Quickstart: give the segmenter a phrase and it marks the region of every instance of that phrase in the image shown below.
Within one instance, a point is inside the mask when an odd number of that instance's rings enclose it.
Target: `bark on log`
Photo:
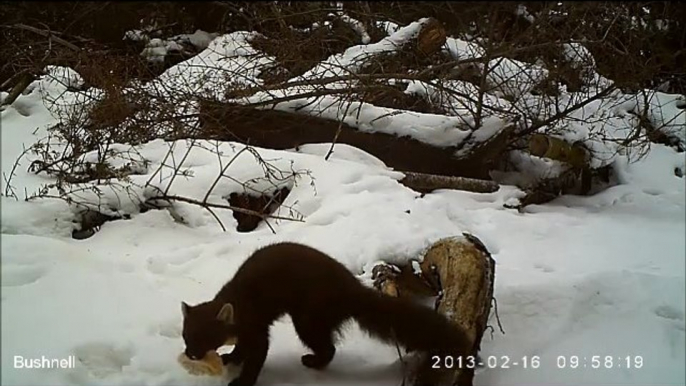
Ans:
[[[440,175],[411,172],[402,172],[406,175],[399,183],[421,193],[428,193],[434,190],[441,189],[450,189],[461,190],[480,193],[490,193],[495,192],[499,189],[499,185],[493,181],[484,180],[469,178],[445,176]]]

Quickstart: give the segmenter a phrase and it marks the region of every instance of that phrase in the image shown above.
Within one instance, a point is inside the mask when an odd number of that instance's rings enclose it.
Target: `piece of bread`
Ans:
[[[192,375],[202,375],[221,376],[223,373],[223,367],[222,360],[219,354],[214,351],[209,351],[202,360],[192,360],[185,355],[185,353],[181,353],[178,358],[178,362]]]

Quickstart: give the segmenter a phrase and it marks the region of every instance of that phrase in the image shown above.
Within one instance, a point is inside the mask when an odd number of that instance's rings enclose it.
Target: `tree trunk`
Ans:
[[[487,249],[479,239],[466,233],[464,235],[439,240],[427,251],[421,264],[421,268],[425,275],[432,275],[437,279],[441,288],[437,311],[445,315],[466,332],[471,344],[471,354],[476,358],[487,323],[490,312],[495,278],[495,263]],[[419,385],[426,385],[428,380],[432,385],[448,385],[471,386],[475,369],[459,368],[436,371],[431,369],[431,358],[424,358],[410,371],[414,376],[414,384]]]
[[[488,251],[478,238],[466,233],[461,236],[447,238],[440,240],[431,246],[420,263],[415,261],[400,268],[386,263],[375,266],[372,272],[375,287],[387,294],[393,296],[407,297],[414,294],[423,297],[438,295],[435,304],[436,310],[447,317],[466,332],[470,342],[468,351],[476,358],[487,323],[490,312],[495,276],[495,263]],[[457,368],[437,370],[432,368],[432,361],[428,354],[420,354],[417,360],[410,361],[405,373],[415,385],[421,386],[434,385],[449,385],[468,386],[472,385],[474,369],[461,369]]]

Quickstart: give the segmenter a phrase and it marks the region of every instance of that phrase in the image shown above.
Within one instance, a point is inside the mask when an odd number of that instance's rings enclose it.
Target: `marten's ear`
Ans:
[[[234,322],[234,312],[233,305],[230,303],[225,303],[222,307],[218,313],[216,317],[217,319],[218,320],[226,324],[233,324]]]
[[[190,310],[190,306],[187,303],[183,302],[182,301],[181,307],[184,318],[187,317]]]

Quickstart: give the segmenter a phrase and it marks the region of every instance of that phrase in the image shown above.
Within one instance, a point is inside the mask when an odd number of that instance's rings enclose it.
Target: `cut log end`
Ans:
[[[428,275],[437,275],[442,286],[442,295],[437,309],[467,333],[471,351],[468,355],[477,356],[490,312],[495,275],[495,263],[485,246],[477,237],[469,234],[438,240],[425,254],[421,267],[423,272]],[[433,385],[456,385],[463,386],[472,385],[473,369],[459,369],[437,372],[430,368],[430,362],[420,361],[418,367],[411,370],[416,384],[425,383],[424,379],[431,379]]]
[[[495,273],[495,263],[487,249],[477,237],[466,233],[462,235],[440,240],[432,245],[425,254],[418,273],[410,264],[400,267],[389,264],[378,265],[374,268],[372,277],[377,288],[391,296],[430,295],[437,296],[436,309],[465,331],[468,339],[467,355],[477,356],[490,312]],[[471,386],[474,375],[473,369],[445,369],[437,370],[433,368],[430,354],[420,353],[407,362],[407,376],[416,385],[450,385]]]
[[[446,32],[441,22],[434,18],[430,18],[423,26],[417,38],[417,51],[422,54],[428,56],[438,52],[445,45],[447,37]]]

